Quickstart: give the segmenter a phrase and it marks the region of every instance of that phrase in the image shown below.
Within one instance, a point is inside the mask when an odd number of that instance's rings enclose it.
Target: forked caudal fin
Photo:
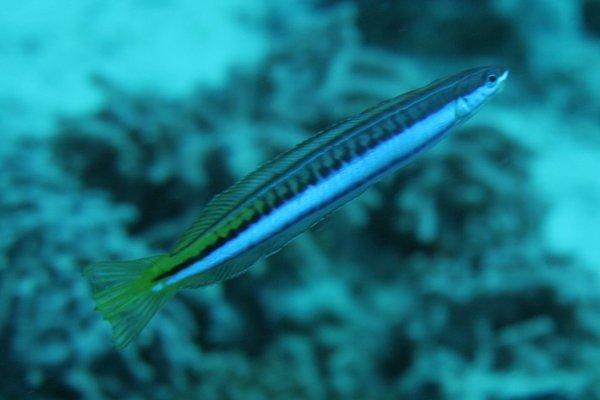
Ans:
[[[102,262],[91,264],[85,269],[84,274],[91,283],[96,307],[101,313],[105,319],[109,321],[113,329],[113,337],[116,345],[121,348],[126,347],[140,332],[166,301],[175,293],[176,289],[168,287],[158,291],[153,290],[153,283],[148,279],[144,279],[143,274],[162,256],[155,256],[129,261]]]

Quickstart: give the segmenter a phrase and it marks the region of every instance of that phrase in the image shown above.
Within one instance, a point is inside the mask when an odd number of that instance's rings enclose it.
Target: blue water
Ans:
[[[0,399],[291,399],[534,400],[600,399],[600,210],[600,1],[400,1],[272,0],[207,2],[186,0],[52,1],[26,0],[1,4],[0,22]],[[383,100],[463,69],[486,64],[505,64],[512,70],[506,88],[461,129],[399,173],[366,192],[322,224],[238,278],[203,289],[185,291],[166,305],[130,347],[120,351],[112,345],[110,327],[96,311],[81,270],[92,261],[142,257],[166,251],[210,198],[270,158],[330,124]]]

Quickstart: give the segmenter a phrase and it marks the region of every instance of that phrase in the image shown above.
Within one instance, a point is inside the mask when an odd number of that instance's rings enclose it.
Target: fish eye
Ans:
[[[495,83],[496,82],[498,78],[497,75],[492,73],[487,76],[487,82],[491,84]]]

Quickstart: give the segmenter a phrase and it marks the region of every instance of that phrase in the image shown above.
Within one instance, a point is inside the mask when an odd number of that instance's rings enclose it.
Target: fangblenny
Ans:
[[[180,289],[207,285],[231,278],[243,272],[262,257],[272,253],[389,173],[393,172],[435,143],[453,128],[466,120],[493,94],[497,91],[508,76],[508,69],[492,66],[471,69],[434,82],[427,86],[388,100],[315,135],[261,167],[210,201],[199,217],[179,239],[169,253],[131,261],[99,262],[86,267],[85,273],[92,285],[97,308],[112,325],[115,343],[120,347],[126,346],[144,327],[161,306]]]

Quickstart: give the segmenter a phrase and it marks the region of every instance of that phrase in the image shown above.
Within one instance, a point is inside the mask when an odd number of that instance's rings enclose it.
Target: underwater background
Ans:
[[[535,400],[600,399],[600,0],[379,1],[195,0],[49,1],[2,2],[0,20],[0,399],[294,399]],[[486,64],[502,64],[512,69],[506,88],[463,127],[394,176],[382,182],[243,276],[202,289],[184,291],[168,304],[126,350],[116,350],[111,341],[110,327],[94,309],[91,290],[80,271],[93,260],[130,259],[165,252],[210,199],[265,161],[331,124],[383,100],[463,69]]]

